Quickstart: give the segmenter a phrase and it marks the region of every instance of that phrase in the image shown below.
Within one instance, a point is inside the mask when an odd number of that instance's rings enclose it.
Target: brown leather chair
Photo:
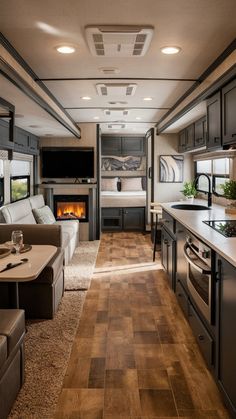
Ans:
[[[0,310],[0,419],[6,419],[21,387],[24,381],[24,350],[25,320],[24,311],[12,309],[13,310]]]

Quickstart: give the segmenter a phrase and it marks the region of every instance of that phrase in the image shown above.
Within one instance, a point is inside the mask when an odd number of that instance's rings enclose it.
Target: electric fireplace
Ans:
[[[70,220],[77,219],[81,222],[88,222],[88,195],[54,195],[54,215],[57,220]]]

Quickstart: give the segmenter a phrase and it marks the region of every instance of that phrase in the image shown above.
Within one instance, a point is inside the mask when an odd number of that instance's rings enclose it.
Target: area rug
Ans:
[[[54,414],[69,359],[70,353],[81,314],[86,292],[71,292],[65,294],[60,304],[58,312],[53,320],[35,321],[31,321],[27,322],[27,332],[25,338],[25,356],[26,360],[25,371],[26,373],[25,382],[20,392],[9,417],[11,419],[52,419]]]
[[[94,241],[81,241],[79,245],[76,249],[70,264],[65,267],[65,291],[87,290],[90,285],[91,279],[95,265],[100,242],[98,239]]]

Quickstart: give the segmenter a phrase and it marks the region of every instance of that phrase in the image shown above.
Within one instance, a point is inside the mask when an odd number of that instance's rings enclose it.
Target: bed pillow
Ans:
[[[33,214],[35,219],[38,224],[52,224],[56,222],[56,220],[51,210],[48,206],[45,205],[44,207],[32,209]]]
[[[136,177],[138,178],[121,178],[121,191],[142,191],[142,184],[141,177]]]
[[[114,178],[102,178],[101,181],[101,190],[104,191],[112,191],[117,192],[117,184],[118,178],[116,177]]]

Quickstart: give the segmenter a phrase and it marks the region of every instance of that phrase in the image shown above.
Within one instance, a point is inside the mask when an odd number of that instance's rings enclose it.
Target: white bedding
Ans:
[[[146,191],[119,191],[121,192],[102,191],[101,194],[101,207],[103,208],[116,207],[145,207],[146,205]]]

